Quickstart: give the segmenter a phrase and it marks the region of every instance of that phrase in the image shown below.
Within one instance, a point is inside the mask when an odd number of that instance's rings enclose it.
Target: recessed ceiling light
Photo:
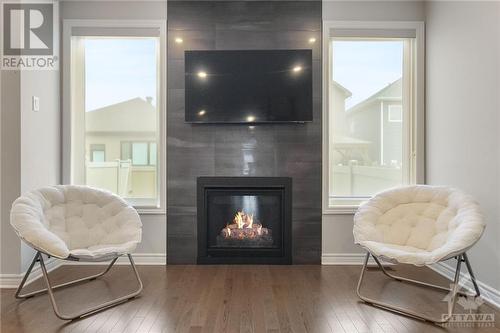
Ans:
[[[309,39],[309,43],[311,43],[311,44],[316,42],[316,38],[312,37],[310,38]]]
[[[303,69],[302,68],[301,66],[296,66],[292,69],[294,73],[295,72],[299,72]]]
[[[200,110],[198,113],[199,116],[202,116],[206,114],[206,111],[204,110]]]
[[[175,42],[179,44],[183,43],[183,39],[179,37],[177,37],[176,39],[175,37]]]
[[[251,115],[249,116],[248,116],[246,120],[248,121],[246,122],[254,122],[256,118],[254,118],[256,117]]]
[[[202,71],[201,71],[197,73],[198,77],[202,78],[206,78],[207,77],[207,73]]]

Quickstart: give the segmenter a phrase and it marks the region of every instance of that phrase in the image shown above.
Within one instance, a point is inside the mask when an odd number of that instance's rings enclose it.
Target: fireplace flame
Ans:
[[[234,222],[237,226],[238,229],[242,229],[244,225],[243,218],[245,216],[243,212],[237,212],[236,216],[235,214]]]
[[[270,246],[273,242],[271,231],[272,230],[262,226],[262,222],[255,218],[253,214],[248,214],[242,210],[236,212],[232,221],[225,226],[220,232],[219,237],[230,242],[244,242],[251,241],[264,246]]]
[[[251,215],[246,215],[247,217],[247,228],[252,228],[253,224],[253,214],[249,214]]]
[[[243,211],[238,211],[233,220],[233,223],[236,224],[236,225],[238,229],[253,228],[253,214],[247,214]]]

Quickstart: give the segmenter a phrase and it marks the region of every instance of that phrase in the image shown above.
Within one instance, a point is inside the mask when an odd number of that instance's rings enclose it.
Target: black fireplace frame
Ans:
[[[289,177],[197,177],[197,221],[198,249],[197,264],[292,264],[292,179]],[[270,190],[281,190],[282,194],[281,198],[282,202],[282,236],[281,247],[277,249],[260,248],[220,249],[208,249],[208,242],[207,201],[206,190],[219,190]]]

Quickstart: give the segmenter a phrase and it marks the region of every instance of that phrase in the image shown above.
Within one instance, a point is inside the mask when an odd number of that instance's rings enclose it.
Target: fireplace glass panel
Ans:
[[[232,189],[228,190],[209,190],[207,194],[207,226],[208,248],[280,248],[282,240],[282,220],[283,216],[282,197],[282,190],[243,190]]]

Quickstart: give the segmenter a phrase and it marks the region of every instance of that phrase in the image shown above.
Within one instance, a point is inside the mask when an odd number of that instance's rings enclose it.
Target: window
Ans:
[[[421,40],[423,36],[421,26],[413,23],[325,22],[325,85],[324,118],[325,123],[324,142],[325,179],[323,208],[326,213],[351,213],[359,204],[378,192],[396,186],[415,183],[421,180],[422,164],[420,160],[423,155],[419,143],[422,137],[421,67]]]
[[[388,105],[388,121],[391,122],[402,122],[402,107],[399,103],[398,105],[392,104],[394,105]]]
[[[78,21],[68,20],[64,24],[65,59],[70,59],[65,64],[64,80],[69,83],[69,89],[64,90],[64,101],[65,115],[69,114],[69,122],[65,122],[65,133],[70,139],[69,156],[68,178],[71,183],[89,185],[114,192],[145,212],[149,210],[155,212],[164,207],[165,198],[161,194],[164,187],[164,162],[159,156],[165,158],[165,154],[158,149],[165,146],[163,131],[165,118],[164,109],[164,74],[165,22],[155,21],[148,22],[106,21]]]
[[[130,160],[134,166],[156,166],[156,160],[157,148],[156,142],[121,142],[121,160]]]
[[[101,144],[90,144],[90,156],[91,162],[104,162],[105,160],[105,145]]]

